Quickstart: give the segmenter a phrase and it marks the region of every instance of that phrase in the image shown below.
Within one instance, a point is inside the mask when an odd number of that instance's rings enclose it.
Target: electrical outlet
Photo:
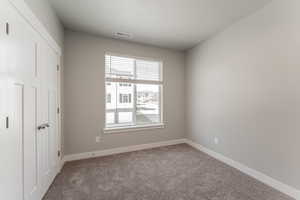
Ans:
[[[214,140],[214,142],[216,145],[219,144],[219,140],[218,137],[215,137]]]
[[[101,141],[101,137],[100,136],[96,136],[96,143],[99,143]]]

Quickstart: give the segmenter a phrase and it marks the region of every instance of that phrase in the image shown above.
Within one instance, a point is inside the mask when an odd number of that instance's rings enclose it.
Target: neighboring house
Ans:
[[[107,121],[111,122],[111,124],[114,124],[116,118],[118,117],[118,121],[120,124],[122,120],[123,123],[131,123],[133,120],[133,113],[135,109],[137,110],[137,121],[144,122],[152,122],[157,120],[159,116],[159,93],[156,91],[147,90],[147,89],[141,91],[137,91],[137,101],[136,108],[134,104],[133,98],[135,98],[134,93],[134,85],[129,83],[116,83],[110,82],[106,84],[106,109],[109,114],[107,116]]]

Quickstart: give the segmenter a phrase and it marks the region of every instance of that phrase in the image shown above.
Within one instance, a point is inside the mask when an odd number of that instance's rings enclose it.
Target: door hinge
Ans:
[[[60,68],[58,64],[57,66],[57,71],[59,71],[59,67]]]
[[[57,114],[61,113],[60,112],[60,109],[58,107],[57,109]]]
[[[59,158],[61,156],[61,152],[59,150],[57,154],[58,156]]]
[[[9,23],[6,23],[6,33],[8,36],[10,31],[9,28]]]

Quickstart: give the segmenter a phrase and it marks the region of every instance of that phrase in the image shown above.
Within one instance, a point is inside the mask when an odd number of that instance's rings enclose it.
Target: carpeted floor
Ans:
[[[184,144],[121,154],[79,161],[70,162],[65,165],[62,171],[55,180],[45,197],[44,200],[291,200],[293,199],[240,172],[187,145]]]

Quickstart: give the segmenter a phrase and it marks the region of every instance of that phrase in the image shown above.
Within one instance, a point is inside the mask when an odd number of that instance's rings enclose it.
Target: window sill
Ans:
[[[153,129],[160,129],[165,128],[165,127],[164,123],[158,123],[160,124],[143,125],[132,126],[122,127],[114,127],[104,128],[103,131],[105,134],[118,133],[130,132],[146,130]]]

